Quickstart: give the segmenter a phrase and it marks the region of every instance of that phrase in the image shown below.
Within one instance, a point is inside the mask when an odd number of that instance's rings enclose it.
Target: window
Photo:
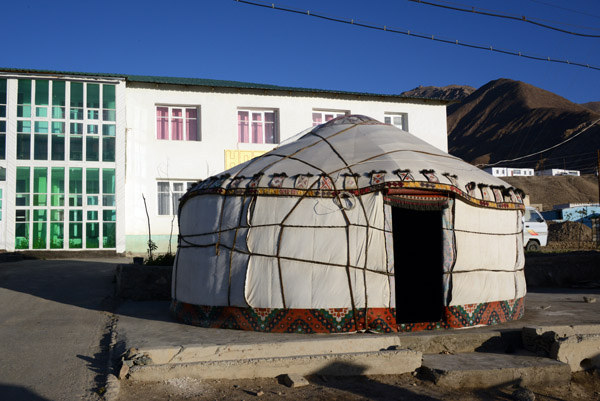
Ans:
[[[314,110],[312,114],[312,126],[317,126],[321,124],[325,123],[335,118],[349,114],[349,112],[343,111],[328,111],[324,110],[322,111]]]
[[[179,200],[189,189],[195,185],[196,181],[183,182],[165,181],[160,181],[157,183],[158,205],[158,215],[172,215],[177,214],[178,210]]]
[[[198,129],[198,123],[199,117],[198,108],[194,107],[158,106],[156,108],[156,125],[157,139],[166,140],[177,140],[196,141],[200,140]]]
[[[524,217],[524,221],[527,222],[543,222],[544,220],[539,213],[535,210],[534,210],[527,208],[525,211]]]
[[[279,143],[278,128],[277,130],[276,112],[272,110],[263,111],[257,110],[238,110],[238,142],[244,143],[271,144]]]
[[[116,245],[116,219],[115,156],[117,132],[116,113],[116,85],[96,83],[35,79],[18,79],[16,90],[16,159],[21,160],[34,160],[33,166],[17,166],[15,200],[15,248],[22,249],[114,249]],[[6,135],[6,93],[5,81],[0,79],[0,135]],[[84,167],[68,166],[70,161],[95,162]],[[3,150],[0,136],[0,157]]]
[[[407,113],[385,113],[384,119],[384,123],[392,125],[403,130],[408,131]]]
[[[90,161],[115,162],[116,113],[116,85],[52,80],[35,80],[19,79],[17,90],[17,160]],[[2,135],[7,132],[2,117],[4,85],[0,79],[0,157],[2,153]]]

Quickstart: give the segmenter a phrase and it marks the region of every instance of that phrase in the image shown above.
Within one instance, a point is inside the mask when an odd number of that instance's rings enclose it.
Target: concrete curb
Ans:
[[[181,377],[187,377],[199,379],[248,379],[272,377],[276,377],[282,374],[315,375],[333,375],[337,376],[354,375],[370,375],[399,374],[412,372],[421,366],[422,353],[409,350],[391,350],[387,351],[302,356],[280,357],[252,358],[237,360],[206,361],[191,363],[173,363],[157,365],[136,365],[130,368],[129,373],[130,380],[141,381],[158,381]]]
[[[117,334],[116,330],[118,318],[114,313],[110,313],[110,335],[109,352],[106,370],[107,374],[106,378],[105,391],[102,398],[107,401],[112,401],[117,400],[120,389],[120,382],[113,373],[115,370],[114,357],[114,353],[117,342]]]

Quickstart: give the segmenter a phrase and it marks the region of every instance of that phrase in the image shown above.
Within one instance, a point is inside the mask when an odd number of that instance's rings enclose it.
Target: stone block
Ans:
[[[286,386],[294,388],[295,387],[301,387],[309,385],[309,383],[303,376],[296,374],[285,374],[283,377],[283,382]]]

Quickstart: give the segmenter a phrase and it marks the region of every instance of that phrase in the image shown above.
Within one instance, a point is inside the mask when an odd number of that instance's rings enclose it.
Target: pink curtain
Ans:
[[[187,108],[186,111],[186,121],[187,141],[198,141],[197,113],[197,109],[193,108]]]
[[[269,144],[277,143],[277,140],[275,132],[275,113],[273,112],[265,112],[265,143],[271,143]]]
[[[257,143],[262,144],[263,142],[263,131],[262,114],[260,113],[252,113],[252,143]]]
[[[156,119],[157,139],[169,139],[168,124],[168,107],[156,107]]]
[[[245,143],[249,143],[248,127],[249,113],[244,111],[238,111],[238,142]]]
[[[320,113],[312,113],[313,126],[316,126],[321,124],[322,122],[322,114]]]
[[[173,108],[171,111],[172,112],[171,129],[172,133],[171,138],[173,140],[183,140],[183,114],[182,109]]]

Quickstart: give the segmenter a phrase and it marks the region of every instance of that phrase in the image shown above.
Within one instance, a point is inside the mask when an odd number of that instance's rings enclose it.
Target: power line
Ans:
[[[538,61],[544,61],[587,68],[600,71],[600,67],[591,65],[585,63],[540,56],[511,50],[507,50],[491,46],[486,46],[478,44],[470,43],[447,39],[428,34],[414,32],[409,30],[401,30],[389,27],[386,25],[381,26],[366,22],[353,19],[346,19],[308,10],[301,10],[283,6],[278,6],[273,3],[268,3],[257,0],[234,0],[234,1],[250,5],[282,11],[309,16],[334,22],[338,22],[365,28],[393,33],[449,44],[475,49],[488,51],[525,58]]]
[[[599,122],[600,122],[600,118],[599,118],[576,134],[572,135],[567,139],[561,142],[550,147],[537,152],[532,153],[528,155],[523,156],[512,159],[501,160],[497,162],[488,164],[478,164],[477,167],[487,167],[494,166],[498,164],[503,163],[510,162],[523,159],[529,157],[543,153],[562,145],[568,142],[577,137],[585,132],[590,128]]]
[[[553,30],[567,34],[584,37],[596,38],[600,38],[600,35],[595,35],[569,31],[553,26],[538,22],[534,19],[530,19],[525,16],[518,16],[510,15],[505,13],[501,14],[498,12],[491,12],[475,8],[477,7],[470,7],[470,9],[463,8],[420,0],[406,0],[412,2],[442,8],[451,10],[464,12],[512,20],[529,23],[540,27]],[[445,2],[449,4],[453,3]]]
[[[572,9],[564,7],[554,4],[538,0],[531,0],[529,1],[533,2],[546,5],[552,7],[580,14],[600,19],[600,16],[595,14],[587,13]]]

